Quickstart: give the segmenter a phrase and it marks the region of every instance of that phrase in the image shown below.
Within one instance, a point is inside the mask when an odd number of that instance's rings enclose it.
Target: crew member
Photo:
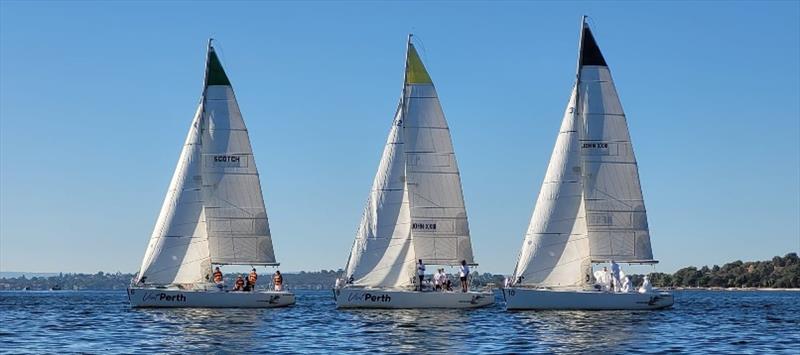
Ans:
[[[245,282],[243,275],[239,275],[236,280],[235,283],[234,291],[242,291],[244,290]]]
[[[595,279],[598,285],[602,290],[607,291],[613,291],[612,280],[611,282],[612,277],[608,271],[607,267],[603,267],[603,270],[599,270],[595,272]]]
[[[620,291],[624,293],[632,292],[631,287],[632,289],[631,284],[630,277],[626,275],[623,279],[622,282],[622,286]]]
[[[643,283],[641,287],[639,288],[638,292],[641,293],[652,293],[653,291],[651,284],[647,275],[645,275],[643,279]]]
[[[252,291],[256,290],[255,289],[257,278],[258,276],[254,267],[249,274],[247,280],[247,290]]]
[[[417,274],[419,279],[419,283],[418,290],[422,292],[422,284],[424,279],[425,271],[425,266],[423,263],[422,259],[418,259],[417,270]]]
[[[462,287],[462,292],[468,292],[468,279],[470,271],[470,270],[465,260],[461,260],[460,273],[460,279]]]
[[[610,261],[611,269],[611,279],[612,285],[611,290],[615,292],[617,292],[621,289],[620,274],[620,268],[618,264],[613,260]]]
[[[273,276],[273,282],[275,291],[282,291],[282,285],[283,279],[282,275],[279,270],[276,270],[275,274]]]
[[[214,272],[213,275],[213,280],[217,287],[221,289],[224,287],[223,277],[223,273],[221,272],[219,267],[216,267]]]

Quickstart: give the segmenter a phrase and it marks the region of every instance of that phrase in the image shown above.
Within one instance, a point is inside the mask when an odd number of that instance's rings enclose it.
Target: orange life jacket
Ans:
[[[273,283],[276,285],[282,285],[282,275],[278,274],[275,274],[273,277]]]
[[[223,276],[222,272],[218,271],[215,271],[213,274],[214,283],[215,282],[222,282],[223,278]]]
[[[257,276],[256,272],[251,272],[248,277],[248,282],[251,284],[256,284]]]

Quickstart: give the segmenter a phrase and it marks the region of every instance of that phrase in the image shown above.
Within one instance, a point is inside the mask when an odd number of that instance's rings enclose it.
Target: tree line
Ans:
[[[713,288],[739,288],[743,287],[760,288],[800,288],[800,259],[796,253],[792,252],[782,257],[776,256],[770,260],[743,262],[739,260],[725,264],[721,267],[715,264],[711,267],[705,266],[700,268],[692,267],[683,268],[672,274],[662,273],[652,273],[649,277],[652,284],[658,287],[690,287]],[[642,282],[638,280],[632,280],[637,285]]]
[[[781,257],[776,255],[772,260],[744,262],[738,260],[721,266],[685,267],[672,274],[664,273],[652,273],[648,275],[653,286],[664,288],[668,287],[735,288],[747,287],[760,288],[800,288],[800,258],[793,252]],[[129,285],[134,274],[117,272],[113,273],[99,272],[95,274],[60,274],[56,276],[27,278],[25,275],[12,278],[0,278],[0,290],[48,290],[52,289],[73,290],[123,290]],[[336,277],[342,277],[342,270],[322,270],[314,272],[284,273],[284,284],[289,289],[329,289],[334,285]],[[485,273],[474,275],[471,281],[473,286],[480,287],[492,284],[497,288],[503,285],[505,275]],[[258,280],[258,285],[268,285],[271,281],[271,275],[262,274]],[[642,282],[642,275],[631,275],[632,283],[639,286]],[[225,275],[225,281],[231,284],[238,274],[229,273]]]

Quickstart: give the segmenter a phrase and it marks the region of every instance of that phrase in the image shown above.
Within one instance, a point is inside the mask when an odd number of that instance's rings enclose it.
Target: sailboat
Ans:
[[[212,267],[222,265],[277,266],[258,174],[248,134],[232,86],[209,39],[203,92],[195,114],[139,271],[127,291],[132,307],[277,307],[295,304],[295,295],[286,291],[256,290],[249,292],[232,292],[212,282]]]
[[[595,286],[594,265],[612,262],[626,264],[655,264],[638,171],[625,116],[606,62],[584,17],[581,22],[581,32],[576,83],[573,87],[549,164],[510,285],[502,290],[508,310],[533,309],[657,309],[671,306],[675,300],[668,292],[622,292],[604,291]]]
[[[345,279],[334,288],[334,296],[338,308],[470,308],[486,306],[495,302],[491,291],[481,292],[421,291],[415,265],[419,259],[428,265],[457,266],[464,262],[475,267],[459,173],[448,126],[432,81],[421,60],[409,35],[407,44],[404,85],[399,103],[345,270]]]

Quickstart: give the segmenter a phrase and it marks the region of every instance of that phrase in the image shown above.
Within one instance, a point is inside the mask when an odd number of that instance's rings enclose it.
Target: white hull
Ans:
[[[219,291],[203,291],[145,288],[128,288],[128,296],[132,307],[179,308],[268,308],[289,306],[295,304],[295,298],[294,294],[284,291],[227,292]]]
[[[503,290],[507,310],[642,310],[666,308],[672,306],[674,302],[673,295],[665,292],[651,293],[617,293],[594,291],[566,291],[520,288],[508,288]]]
[[[487,306],[494,303],[494,294],[490,292],[440,292],[434,291],[426,292],[397,290],[375,289],[345,287],[333,290],[337,308],[371,308],[394,309],[427,308],[475,308]]]

